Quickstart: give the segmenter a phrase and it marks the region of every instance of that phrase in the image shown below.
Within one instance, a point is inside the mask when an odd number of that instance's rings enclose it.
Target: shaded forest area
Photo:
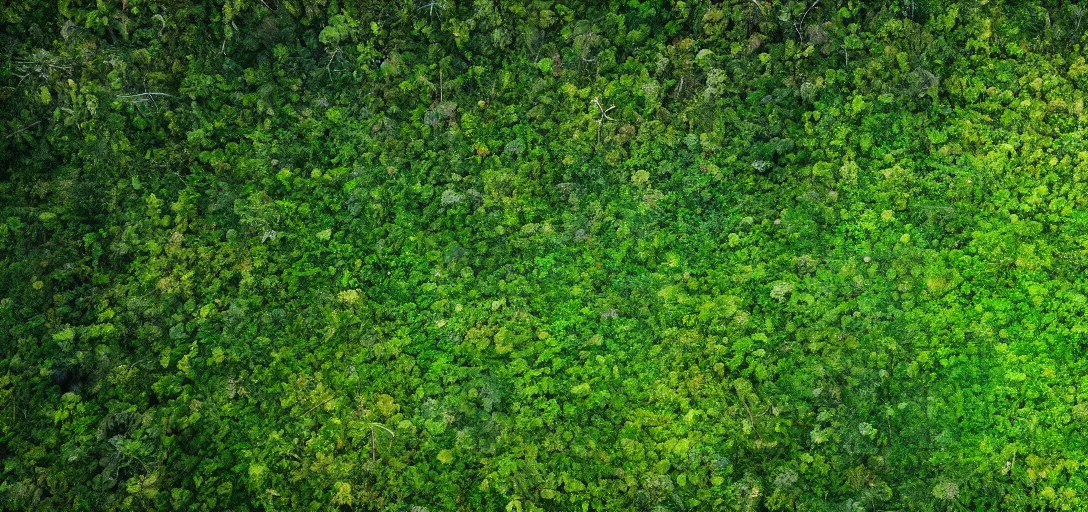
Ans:
[[[1088,447],[1088,181],[1086,9],[1068,2],[903,0],[888,2],[806,0],[650,1],[18,0],[0,6],[0,504],[4,510],[281,510],[500,511],[1087,510]]]

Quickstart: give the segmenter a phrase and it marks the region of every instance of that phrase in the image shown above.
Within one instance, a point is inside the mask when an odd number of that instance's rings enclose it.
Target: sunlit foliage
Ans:
[[[1088,507],[1088,344],[1088,179],[1086,9],[1066,2],[901,0],[890,2],[767,0],[668,2],[230,0],[160,2],[148,0],[14,0],[0,12],[0,510],[784,510],[1083,510]]]

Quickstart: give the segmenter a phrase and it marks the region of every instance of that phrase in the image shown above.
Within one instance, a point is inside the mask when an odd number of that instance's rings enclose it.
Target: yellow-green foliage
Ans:
[[[894,2],[753,0],[670,2],[225,0],[209,1],[14,1],[0,8],[0,504],[2,510],[1088,510],[1088,359],[1084,350],[1088,309],[1088,162],[1084,9],[1072,2],[907,0]]]

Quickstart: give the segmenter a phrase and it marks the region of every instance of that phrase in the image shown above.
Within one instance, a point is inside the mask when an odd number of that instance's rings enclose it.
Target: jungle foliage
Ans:
[[[1086,9],[1069,2],[900,0],[891,2],[767,0],[693,1],[453,0],[15,0],[0,8],[0,508],[7,510],[677,510],[1088,510],[1088,146]]]

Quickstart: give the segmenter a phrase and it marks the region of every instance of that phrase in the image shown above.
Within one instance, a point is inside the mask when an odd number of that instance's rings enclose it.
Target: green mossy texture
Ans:
[[[0,509],[11,510],[754,511],[1088,510],[1088,274],[1087,9],[1068,2],[899,0],[890,2],[769,0],[584,2],[541,0],[362,1],[358,0],[14,0],[0,9]]]

